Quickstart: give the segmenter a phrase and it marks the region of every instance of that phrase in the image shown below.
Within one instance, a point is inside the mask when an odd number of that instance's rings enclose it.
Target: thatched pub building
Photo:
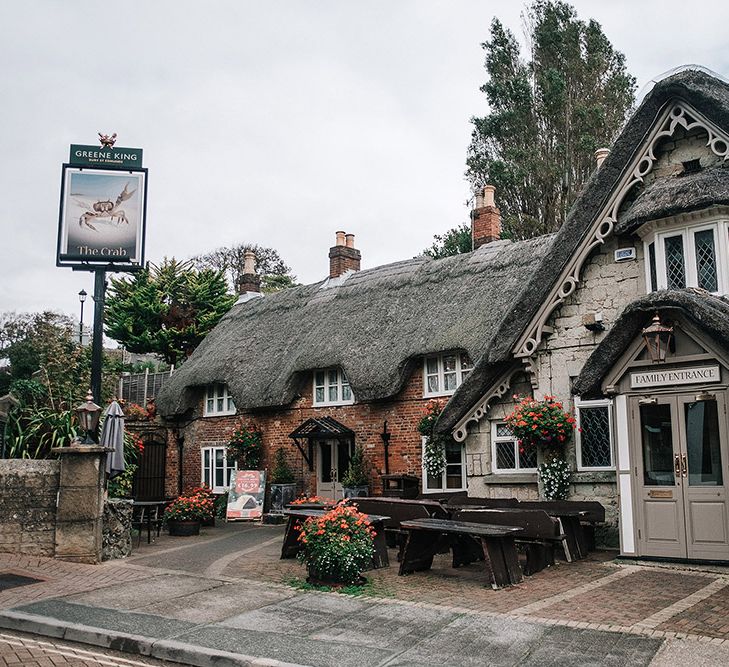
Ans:
[[[438,260],[421,257],[362,271],[353,235],[339,234],[329,253],[330,275],[320,282],[262,297],[251,274],[236,305],[164,387],[157,408],[171,422],[183,459],[179,467],[175,447],[168,447],[168,477],[171,493],[181,472],[183,487],[205,481],[224,489],[231,470],[224,448],[238,424],[253,423],[262,430],[266,466],[276,448],[283,447],[297,472],[301,491],[332,497],[340,493],[339,479],[355,444],[366,448],[373,492],[380,492],[385,473],[417,476],[424,494],[464,491],[477,496],[537,498],[537,459],[521,450],[503,420],[514,405],[513,395],[556,395],[576,415],[580,429],[568,447],[572,497],[603,501],[623,555],[729,560],[727,390],[729,383],[729,150],[729,84],[700,69],[686,69],[655,83],[609,150],[599,151],[594,173],[558,233],[526,241],[501,240],[497,193],[487,186],[472,212],[473,252]],[[451,437],[444,474],[430,478],[422,468],[422,438],[416,427],[431,399],[445,405],[437,429]],[[659,355],[651,343],[651,324],[673,331]]]

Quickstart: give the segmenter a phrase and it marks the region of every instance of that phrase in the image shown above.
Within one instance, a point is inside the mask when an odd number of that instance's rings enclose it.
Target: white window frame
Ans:
[[[460,446],[461,456],[461,486],[458,488],[447,488],[446,481],[447,466],[443,471],[441,477],[441,486],[437,488],[427,488],[427,472],[424,465],[425,455],[425,449],[426,437],[421,437],[421,459],[422,463],[421,467],[422,473],[422,494],[429,494],[454,493],[467,490],[466,460],[465,449],[465,443],[456,443]]]
[[[667,290],[667,280],[665,256],[665,240],[670,237],[681,236],[683,240],[683,251],[686,282],[686,287],[698,287],[698,280],[694,239],[694,233],[710,230],[714,232],[714,245],[717,274],[717,291],[712,294],[725,295],[729,293],[729,224],[726,220],[722,219],[688,225],[674,226],[668,224],[653,231],[644,237],[644,249],[646,290],[650,292],[650,277],[649,244],[655,243],[657,290]]]
[[[466,352],[462,350],[447,352],[436,355],[428,355],[423,358],[423,394],[424,398],[447,396],[453,395],[457,389],[468,375],[473,369],[473,361],[469,368],[464,368],[462,364],[462,355],[468,356]],[[444,357],[453,356],[456,358],[456,387],[451,390],[447,390],[441,389],[445,386],[444,375]],[[439,390],[435,392],[430,392],[428,388],[428,377],[437,376]],[[438,367],[437,373],[428,373],[428,361],[436,358]]]
[[[201,448],[201,483],[209,486],[215,494],[221,494],[229,490],[230,486],[220,486],[214,484],[216,477],[216,451],[223,450],[223,480],[228,479],[228,471],[230,471],[230,479],[233,480],[237,471],[237,462],[233,460],[232,467],[229,463],[229,459],[227,453],[227,446],[214,445]],[[210,465],[206,468],[209,470],[209,479],[206,480],[205,452],[209,452]]]
[[[220,383],[207,385],[205,395],[203,416],[207,417],[233,415],[236,415],[236,408],[227,385]],[[223,409],[218,409],[218,403],[221,399],[223,402]]]
[[[533,474],[537,474],[537,467],[531,468],[524,468],[520,466],[519,448],[518,439],[515,435],[508,436],[497,436],[497,426],[506,424],[505,420],[496,420],[491,422],[491,470],[493,474],[518,474],[522,473]],[[497,466],[498,459],[497,456],[497,449],[496,444],[502,442],[513,442],[515,450],[515,468],[501,468]]]
[[[331,367],[323,369],[316,369],[312,375],[312,406],[338,406],[355,404],[355,397],[345,373],[340,367]],[[336,386],[337,392],[337,400],[331,402],[329,399],[330,388]],[[324,401],[318,401],[317,399],[317,388],[324,388]],[[350,399],[342,399],[344,386],[349,387]],[[331,381],[330,376],[331,371],[336,371],[337,375],[337,381],[335,386]],[[324,384],[317,384],[317,373],[323,373],[324,377]]]
[[[612,400],[607,399],[589,400],[583,400],[577,397],[575,399],[575,412],[576,424],[575,435],[577,471],[616,471],[615,458],[615,439],[613,417]],[[581,410],[583,408],[598,408],[603,407],[607,408],[608,418],[611,466],[582,466],[582,459]]]

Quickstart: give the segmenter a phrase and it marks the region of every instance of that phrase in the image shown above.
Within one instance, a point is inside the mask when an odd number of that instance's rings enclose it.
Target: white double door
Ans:
[[[343,498],[341,480],[348,468],[350,460],[354,450],[353,442],[342,442],[335,440],[323,440],[317,442],[317,495],[336,500]]]

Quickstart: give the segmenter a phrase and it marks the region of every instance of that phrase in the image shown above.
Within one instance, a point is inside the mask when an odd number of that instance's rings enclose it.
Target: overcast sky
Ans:
[[[147,259],[157,261],[168,255],[181,259],[221,246],[245,241],[276,247],[302,283],[321,279],[328,273],[328,250],[338,229],[355,234],[363,268],[414,256],[432,242],[432,236],[467,220],[468,188],[463,176],[471,117],[488,111],[479,87],[484,81],[482,47],[494,14],[521,36],[521,3],[508,1],[432,0],[329,0],[141,1],[107,2],[3,0],[0,13],[0,310],[34,311],[49,308],[77,314],[79,289],[93,290],[92,275],[54,267],[61,166],[71,143],[95,144],[97,132],[118,132],[118,146],[143,148],[145,166],[149,168]],[[685,63],[699,63],[725,76],[729,75],[729,3],[701,1],[575,1],[580,17],[597,19],[616,48],[623,52],[640,88],[665,71]]]

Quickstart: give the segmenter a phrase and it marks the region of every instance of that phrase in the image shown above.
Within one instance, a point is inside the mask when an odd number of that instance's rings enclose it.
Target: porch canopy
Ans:
[[[353,431],[331,417],[310,418],[297,427],[290,435],[309,467],[309,471],[313,471],[313,453],[314,441],[321,440],[337,440],[341,442],[353,441],[355,435]],[[308,446],[304,447],[305,441]]]

